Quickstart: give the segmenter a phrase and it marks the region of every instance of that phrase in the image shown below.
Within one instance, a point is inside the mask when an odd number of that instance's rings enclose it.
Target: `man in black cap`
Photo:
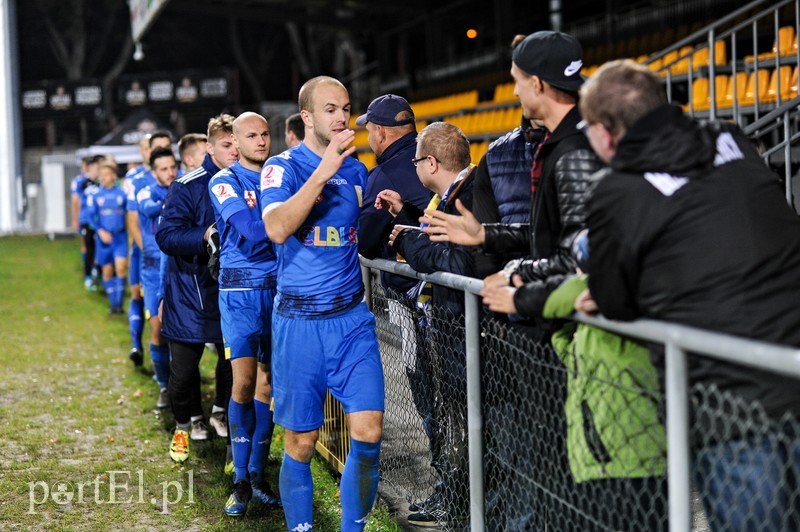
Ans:
[[[534,317],[540,316],[546,297],[537,286],[524,286],[528,282],[539,283],[550,277],[558,276],[575,271],[576,265],[570,251],[576,235],[585,225],[585,203],[590,175],[603,167],[586,138],[576,127],[581,118],[577,105],[577,92],[584,80],[580,74],[582,64],[582,48],[578,41],[568,34],[552,31],[539,31],[528,36],[515,48],[512,57],[511,74],[515,82],[515,94],[519,97],[524,117],[541,121],[549,132],[535,154],[531,175],[532,204],[530,225],[482,224],[466,209],[461,210],[463,217],[430,211],[430,225],[425,230],[437,241],[448,240],[465,245],[482,245],[484,251],[500,254],[529,246],[530,257],[526,260],[512,261],[502,271],[487,278],[483,294],[485,303],[492,311]],[[548,336],[546,326],[541,335]]]
[[[359,218],[359,253],[368,258],[396,259],[396,254],[388,244],[394,218],[385,210],[377,210],[374,203],[379,192],[389,189],[398,192],[402,198],[420,209],[426,208],[432,195],[418,179],[413,162],[417,136],[414,113],[405,98],[388,93],[373,100],[365,113],[357,118],[356,124],[365,128],[368,133],[368,142],[375,155],[378,164],[370,171],[363,202],[364,206]],[[416,285],[416,280],[381,272],[382,284],[403,294]]]

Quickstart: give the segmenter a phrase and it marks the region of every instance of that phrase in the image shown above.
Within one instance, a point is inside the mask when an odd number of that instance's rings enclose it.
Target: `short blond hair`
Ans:
[[[423,156],[432,156],[448,171],[457,172],[462,170],[470,164],[471,158],[468,139],[457,126],[444,122],[434,122],[425,127],[418,135],[417,140],[419,151]]]
[[[219,135],[231,135],[233,132],[233,122],[235,118],[229,114],[224,113],[210,119],[208,123],[207,138],[208,142],[213,143]]]

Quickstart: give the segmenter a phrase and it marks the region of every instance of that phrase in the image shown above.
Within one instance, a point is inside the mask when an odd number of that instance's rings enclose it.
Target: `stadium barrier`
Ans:
[[[688,369],[693,357],[701,356],[800,378],[800,350],[750,341],[681,326],[645,320],[628,324],[578,315],[554,336],[554,343],[537,341],[525,326],[497,320],[482,309],[478,295],[483,282],[447,273],[417,274],[407,264],[361,258],[368,300],[375,315],[386,384],[386,406],[380,482],[411,502],[427,500],[445,530],[683,530],[694,528],[720,530],[760,530],[771,514],[783,507],[795,509],[782,515],[785,530],[800,529],[796,510],[800,505],[800,424],[792,417],[771,420],[760,407],[703,382],[689,388]],[[464,293],[466,314],[456,317],[440,307],[422,311],[412,298],[384,291],[377,279],[377,271],[386,271],[449,287]],[[739,453],[720,441],[739,434],[762,452],[763,475],[753,479],[747,493],[732,493],[725,481],[737,472],[724,464]],[[341,408],[330,396],[317,449],[341,470],[347,451],[347,433]],[[700,502],[738,507],[738,523],[716,522],[714,511],[707,514]],[[647,348],[632,339],[663,347],[663,364],[656,370]],[[596,342],[597,330],[606,332],[602,343]]]

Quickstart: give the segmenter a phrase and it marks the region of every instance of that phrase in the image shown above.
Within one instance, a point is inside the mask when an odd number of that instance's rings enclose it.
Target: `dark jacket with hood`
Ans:
[[[540,155],[543,165],[539,188],[532,199],[530,224],[515,225],[485,224],[485,242],[482,248],[487,252],[504,253],[514,249],[529,249],[530,259],[523,262],[517,271],[526,282],[543,280],[550,276],[574,273],[576,265],[571,252],[571,247],[576,236],[585,225],[586,207],[586,198],[591,175],[603,167],[583,133],[576,128],[582,117],[576,106],[569,111],[541,147]],[[540,289],[532,290],[522,287],[515,292],[514,302],[519,314],[530,317],[539,316],[547,298]]]
[[[458,245],[448,242],[432,242],[427,234],[419,230],[405,229],[395,237],[394,249],[405,258],[410,267],[421,273],[433,273],[439,271],[474,277],[474,265],[475,247]],[[451,318],[464,314],[464,292],[433,284],[431,301],[436,309],[449,311]],[[471,208],[473,200],[474,168],[472,168],[467,176],[456,185],[449,195],[446,202],[439,203],[437,210],[450,214],[458,214],[455,204],[456,199],[460,200],[466,208]],[[424,212],[409,202],[404,202],[403,208],[395,219],[395,224],[408,225],[416,225]]]
[[[612,319],[631,320],[641,317],[667,321],[748,338],[800,347],[800,220],[784,199],[776,176],[765,165],[749,141],[736,126],[726,123],[701,124],[685,116],[679,108],[665,105],[644,116],[625,133],[610,164],[594,190],[589,203],[589,287],[602,315]],[[800,384],[795,380],[706,358],[691,357],[690,380],[733,391],[747,401],[758,400],[770,415],[778,417],[788,410],[800,412]]]

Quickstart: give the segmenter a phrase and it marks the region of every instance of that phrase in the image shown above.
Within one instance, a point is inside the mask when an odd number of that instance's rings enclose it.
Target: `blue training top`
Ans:
[[[366,167],[355,159],[347,157],[339,170],[327,183],[308,217],[294,235],[281,245],[275,245],[278,257],[278,288],[274,310],[284,316],[293,317],[297,316],[314,317],[337,314],[353,307],[361,301],[364,291],[358,257],[358,221],[367,175]],[[274,203],[286,201],[298,191],[320,164],[321,158],[302,143],[268,160],[261,174],[261,206],[265,209]]]
[[[107,231],[114,235],[125,232],[126,228],[125,223],[125,193],[117,187],[109,188],[100,187],[95,194],[87,196],[87,204],[90,211],[93,225],[97,229],[102,229]]]
[[[158,227],[158,223],[164,200],[167,194],[168,189],[155,182],[145,186],[138,191],[136,195],[136,203],[138,208],[142,238],[143,250],[144,257],[149,258],[160,258],[161,251],[156,241],[155,236]],[[150,269],[158,269],[158,264],[154,264],[146,266]]]
[[[80,201],[79,218],[79,225],[86,225],[92,223],[91,216],[87,207],[87,197],[97,192],[99,185],[87,176],[81,173],[72,180],[71,185],[71,193],[78,196]]]
[[[273,245],[267,238],[261,218],[261,211],[259,199],[259,173],[245,168],[238,161],[230,167],[222,170],[213,177],[209,183],[209,192],[220,237],[220,270],[219,283],[221,289],[232,288],[275,288],[275,279],[277,268],[277,259]],[[243,234],[230,218],[242,216],[237,213],[246,213],[246,223],[262,226],[256,240],[251,235]]]

